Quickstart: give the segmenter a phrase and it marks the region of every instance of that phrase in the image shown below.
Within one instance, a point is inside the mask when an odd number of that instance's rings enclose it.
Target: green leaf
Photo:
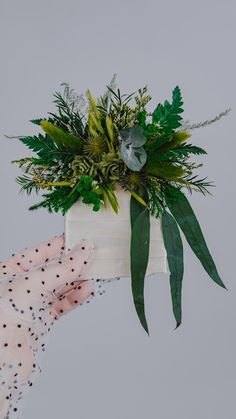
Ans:
[[[121,157],[124,162],[129,169],[133,171],[140,171],[145,164],[147,159],[147,155],[146,152],[143,147],[135,148],[131,146],[133,145],[126,145],[123,141],[121,144]]]
[[[51,163],[55,160],[63,160],[67,157],[67,153],[65,149],[61,149],[52,139],[47,133],[44,137],[42,134],[38,134],[38,136],[36,136],[20,137],[19,140],[31,150],[35,152],[40,157],[42,165],[44,163]],[[37,164],[36,160],[33,164]]]
[[[88,176],[81,176],[78,182],[72,192],[72,194],[75,188],[79,193],[82,198],[82,202],[88,204],[93,204],[93,210],[97,212],[100,208],[101,204],[101,198],[93,188],[93,183],[94,179],[92,177]]]
[[[178,131],[173,133],[169,140],[165,140],[164,144],[159,144],[157,141],[156,148],[157,154],[163,153],[167,151],[175,148],[188,140],[191,136],[187,131]]]
[[[143,197],[141,197],[134,191],[130,191],[131,195],[140,203],[145,207],[147,206],[146,202],[141,198]]]
[[[50,137],[39,134],[38,136],[34,136],[22,137],[21,136],[20,141],[30,149],[38,154],[42,151],[57,151],[58,149],[56,145],[52,140]]]
[[[150,234],[150,214],[148,208],[145,208],[131,195],[130,208],[131,232],[130,260],[131,262],[131,278],[132,292],[135,308],[140,321],[145,331],[149,334],[145,313],[144,296],[144,287],[145,277],[149,256]],[[146,191],[138,192],[147,203],[148,201],[148,196]]]
[[[158,124],[161,130],[166,135],[168,135],[181,125],[182,118],[180,115],[183,111],[182,107],[183,103],[180,89],[177,85],[172,93],[172,102],[171,104],[166,100],[162,106],[162,104],[158,104],[152,115],[152,121],[157,124]]]
[[[58,187],[51,192],[43,194],[42,196],[44,199],[40,202],[31,206],[29,209],[31,211],[37,210],[41,208],[47,209],[49,213],[57,212],[61,212],[64,216],[66,213],[77,200],[79,199],[80,195],[77,190],[72,191],[70,187]]]
[[[178,166],[175,165],[170,162],[158,162],[148,161],[145,166],[143,170],[144,170],[144,172],[150,175],[166,179],[175,181],[176,179],[181,177],[184,173],[184,169],[182,167]]]
[[[46,118],[42,119],[44,118],[41,118],[37,119],[33,119],[29,121],[32,123],[40,126],[41,122],[42,121]]]
[[[148,158],[148,160],[154,162],[169,161],[179,159],[183,159],[190,156],[191,155],[204,155],[208,153],[203,149],[197,146],[193,146],[192,144],[183,144],[177,147],[171,148],[168,150],[156,149]]]
[[[75,136],[72,134],[66,132],[62,129],[54,125],[50,122],[46,120],[42,121],[41,121],[40,125],[45,132],[52,138],[54,142],[60,146],[65,147],[65,149],[68,149],[77,152],[81,151],[81,150],[83,146],[83,142],[80,138]]]
[[[29,176],[23,175],[24,176],[19,176],[16,178],[16,182],[21,186],[20,193],[26,192],[28,196],[29,195],[34,191],[37,193],[39,192],[39,188],[38,186]]]
[[[182,309],[181,305],[182,295],[182,285],[184,269],[183,256],[183,245],[178,226],[176,222],[173,217],[169,213],[165,211],[162,216],[162,225],[164,242],[167,254],[167,258],[170,272],[170,282],[172,302],[173,311],[176,321],[176,329],[181,324],[182,316]]]
[[[188,156],[189,154],[198,155],[204,155],[208,153],[202,148],[197,146],[195,146],[191,144],[183,144],[183,145],[174,149],[173,148],[173,153],[175,153],[184,156]]]
[[[56,160],[61,160],[66,157],[65,155],[65,151],[61,150],[53,141],[47,134],[44,136],[42,134],[38,134],[38,136],[24,137],[20,138],[20,141],[25,145],[31,150],[35,152],[39,157],[38,163],[37,163],[37,159],[33,159],[35,160],[32,164],[39,164],[41,160],[41,164],[45,164],[52,163]]]
[[[182,230],[189,244],[193,251],[212,280],[222,287],[226,288],[217,271],[215,264],[208,248],[198,221],[191,207],[189,202],[184,194],[179,190],[178,192],[179,198],[176,200],[168,200],[167,204],[171,212],[178,224]]]
[[[147,139],[144,135],[144,129],[139,125],[132,126],[134,127],[124,129],[120,131],[120,134],[124,143],[130,145],[128,144],[132,144],[133,147],[140,147],[144,145],[146,143]]]
[[[114,191],[111,187],[110,185],[103,185],[103,191],[109,202],[115,213],[118,214],[119,212],[119,203],[116,195]]]
[[[48,118],[42,118],[34,119],[30,120],[30,122],[36,125],[40,126],[42,121],[47,120],[47,121],[52,123],[55,122],[54,118],[50,117]]]
[[[147,155],[146,152],[142,146],[146,143],[147,139],[144,134],[144,129],[140,125],[136,125],[131,128],[127,128],[119,132],[122,138],[121,147],[120,152],[121,150],[121,156],[124,162],[129,169],[135,171],[140,171],[145,164],[147,159]]]

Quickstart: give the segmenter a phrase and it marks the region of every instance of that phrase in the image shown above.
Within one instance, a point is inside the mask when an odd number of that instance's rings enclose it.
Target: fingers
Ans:
[[[1,302],[8,304],[10,302],[15,311],[18,312],[27,319],[34,319],[39,315],[41,310],[44,306],[45,298],[49,290],[55,292],[57,288],[60,288],[67,283],[77,280],[82,274],[88,265],[92,257],[94,250],[94,246],[84,239],[69,253],[63,258],[65,259],[50,264],[43,268],[22,274],[16,281],[10,280],[5,284],[1,293]]]
[[[93,244],[86,240],[82,240],[79,244],[74,247],[72,251],[67,254],[63,259],[57,262],[48,265],[40,271],[32,272],[31,275],[32,281],[35,276],[36,281],[43,282],[44,289],[49,290],[53,290],[65,285],[70,282],[74,281],[79,278],[88,266],[92,258],[94,252],[94,248]]]
[[[0,277],[6,275],[23,272],[29,271],[33,268],[38,267],[47,262],[60,256],[64,250],[64,234],[56,237],[52,239],[44,241],[34,246],[17,253],[5,261],[0,263]]]
[[[58,290],[59,291],[54,292],[54,297],[55,295],[58,299],[60,298],[66,294],[70,291],[74,289],[77,285],[80,285],[83,281],[83,279],[79,279],[81,280],[76,280],[69,283],[70,282],[65,283],[67,284]]]
[[[72,290],[66,293],[60,297],[58,301],[57,301],[52,305],[52,309],[55,313],[58,316],[62,316],[67,314],[73,310],[79,305],[85,301],[86,301],[89,296],[94,292],[94,285],[92,281],[82,280],[75,285]]]

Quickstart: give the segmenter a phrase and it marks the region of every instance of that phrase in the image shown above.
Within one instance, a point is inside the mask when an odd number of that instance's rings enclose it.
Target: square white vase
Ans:
[[[86,271],[86,278],[94,278],[107,279],[117,277],[130,277],[130,244],[131,236],[130,213],[130,199],[131,195],[128,191],[119,190],[115,191],[120,205],[118,216],[110,206],[106,209],[102,208],[99,212],[94,212],[91,205],[84,204],[81,200],[74,204],[67,213],[65,219],[65,236],[66,250],[71,249],[83,238],[90,240],[94,244],[95,248],[94,258]],[[167,256],[164,244],[161,224],[161,220],[151,216],[150,243],[149,260],[146,275],[157,273],[159,272],[168,273],[168,267]]]

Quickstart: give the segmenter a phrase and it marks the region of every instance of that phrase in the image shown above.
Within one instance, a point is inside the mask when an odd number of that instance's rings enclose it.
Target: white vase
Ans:
[[[92,261],[86,272],[87,278],[98,278],[105,279],[117,277],[130,277],[130,241],[131,237],[130,214],[130,193],[123,190],[115,190],[120,206],[118,216],[110,206],[106,209],[102,209],[98,212],[94,212],[91,205],[84,204],[81,200],[74,204],[67,213],[65,219],[65,234],[66,250],[71,249],[83,238],[87,239],[92,241],[95,247],[95,253]],[[161,220],[151,217],[150,242],[149,260],[146,275],[159,272],[168,273],[168,267],[166,251],[164,245],[161,224]]]

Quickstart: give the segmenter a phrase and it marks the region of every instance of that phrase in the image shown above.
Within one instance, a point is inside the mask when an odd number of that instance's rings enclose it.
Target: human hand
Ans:
[[[38,354],[45,351],[47,335],[55,321],[87,300],[94,295],[94,281],[85,279],[82,275],[93,255],[94,246],[84,239],[76,247],[65,256],[64,251],[64,234],[18,253],[0,264],[0,375],[0,419],[19,418],[19,411],[22,406],[22,399],[32,385],[41,368]]]

